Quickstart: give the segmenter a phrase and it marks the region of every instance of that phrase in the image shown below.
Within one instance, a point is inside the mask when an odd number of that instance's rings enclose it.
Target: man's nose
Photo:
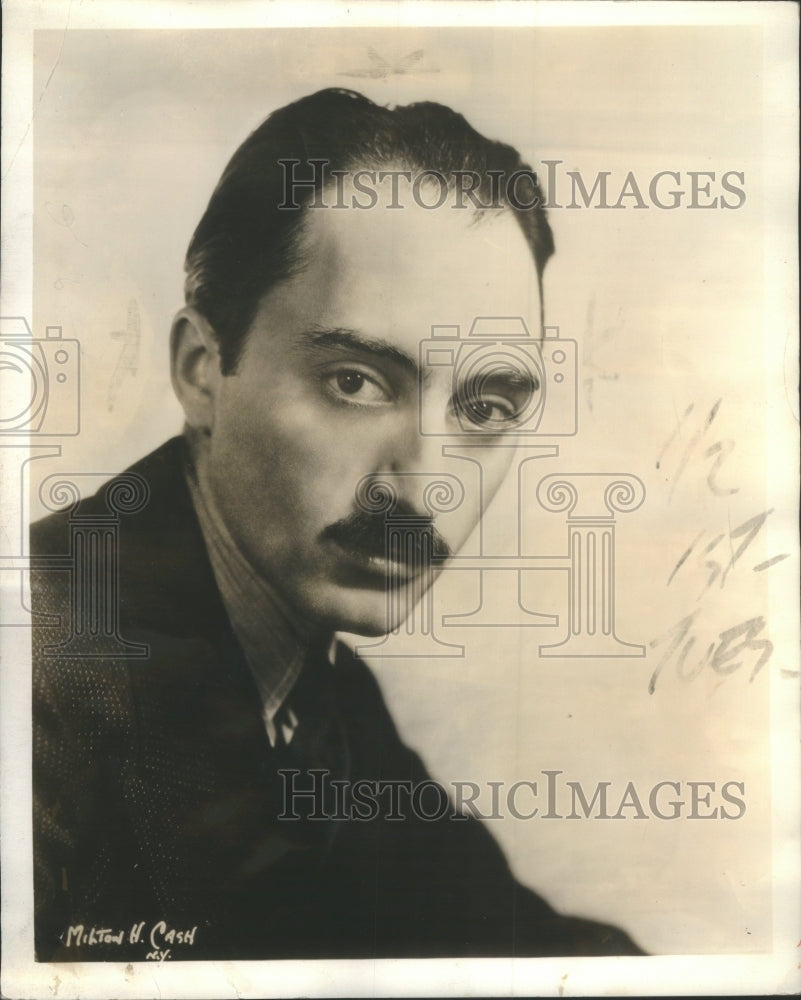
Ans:
[[[430,411],[426,415],[425,434],[421,426],[421,416],[418,408],[413,412],[406,412],[395,423],[391,437],[386,442],[373,473],[374,481],[384,481],[391,486],[399,501],[421,514],[431,513],[431,491],[436,489],[436,483],[448,484],[448,490],[458,489],[458,484],[454,484],[453,462],[449,462],[443,455],[443,437],[448,431],[447,422],[442,405],[443,416],[438,422]]]

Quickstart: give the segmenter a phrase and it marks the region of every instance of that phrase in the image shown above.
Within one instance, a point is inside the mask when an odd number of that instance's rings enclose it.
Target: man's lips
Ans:
[[[337,564],[345,569],[348,574],[362,577],[371,585],[393,583],[407,583],[430,571],[431,560],[425,567],[422,558],[407,560],[392,558],[385,552],[380,553],[337,540],[330,540],[329,543],[336,553]]]
[[[398,512],[409,516],[405,523],[393,525],[382,516],[356,511],[341,520],[330,525],[322,532],[321,541],[329,548],[339,572],[350,582],[356,582],[368,586],[403,584],[430,574],[432,563],[440,562],[450,555],[450,548],[431,520],[408,511]]]

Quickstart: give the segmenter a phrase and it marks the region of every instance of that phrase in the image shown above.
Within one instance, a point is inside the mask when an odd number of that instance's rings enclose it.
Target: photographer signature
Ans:
[[[146,921],[135,922],[129,930],[92,926],[88,928],[84,924],[72,925],[67,929],[65,944],[66,948],[75,947],[80,948],[101,945],[135,945],[140,943],[151,948],[145,956],[145,960],[163,961],[170,959],[172,948],[176,945],[194,946],[197,925],[189,929],[173,929],[162,919],[146,930]]]

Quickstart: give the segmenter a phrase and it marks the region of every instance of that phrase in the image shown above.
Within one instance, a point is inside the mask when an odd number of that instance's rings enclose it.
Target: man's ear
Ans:
[[[212,328],[206,319],[192,307],[185,307],[176,314],[172,327],[170,341],[171,373],[172,385],[184,411],[187,423],[190,427],[209,435],[213,429],[217,394],[222,377],[218,344]]]

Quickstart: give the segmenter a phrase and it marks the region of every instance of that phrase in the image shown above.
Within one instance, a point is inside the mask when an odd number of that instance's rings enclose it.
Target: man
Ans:
[[[217,187],[187,251],[186,305],[175,318],[171,338],[172,380],[186,417],[184,432],[129,470],[148,496],[143,509],[124,517],[110,558],[118,565],[120,633],[148,656],[105,655],[100,639],[79,657],[64,645],[84,591],[63,572],[43,568],[34,581],[35,610],[48,617],[34,635],[36,939],[38,959],[405,957],[638,953],[628,937],[611,928],[560,915],[514,880],[497,846],[476,820],[405,809],[390,799],[374,810],[355,790],[432,785],[418,757],[401,743],[368,668],[332,637],[337,630],[377,636],[395,627],[446,556],[464,543],[480,512],[467,501],[436,521],[425,503],[425,490],[442,472],[442,435],[468,432],[481,455],[485,498],[493,497],[508,467],[510,449],[498,447],[539,390],[534,372],[505,360],[456,385],[452,368],[421,365],[419,348],[437,322],[468,329],[474,317],[515,316],[540,325],[542,269],[554,246],[535,180],[512,148],[485,140],[451,110],[432,103],[387,110],[352,92],[325,90],[274,113],[236,152]],[[33,558],[77,553],[69,524],[104,514],[114,481],[92,498],[33,527]],[[386,547],[385,520],[358,500],[373,488],[391,492],[397,511],[417,525],[403,551]]]

